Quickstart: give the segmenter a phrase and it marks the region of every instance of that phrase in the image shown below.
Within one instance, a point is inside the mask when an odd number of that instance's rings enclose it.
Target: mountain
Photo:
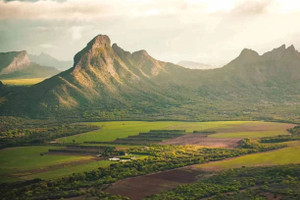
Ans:
[[[21,51],[19,52],[14,52],[0,53],[0,73],[3,74],[7,74],[22,70],[28,68],[30,65],[30,61],[26,51]]]
[[[58,73],[59,73],[59,71],[52,67],[45,67],[32,62],[31,61],[26,51],[13,51],[15,52],[10,52],[0,53],[0,79],[29,78],[43,78],[52,76]]]
[[[185,61],[181,61],[177,63],[177,65],[182,66],[186,68],[195,69],[211,69],[220,68],[221,66],[222,65],[210,64],[199,63],[197,62],[189,61],[183,60]]]
[[[2,115],[25,115],[33,117],[42,117],[73,118],[77,120],[109,120],[132,119],[163,119],[208,120],[254,119],[298,120],[300,104],[300,56],[293,46],[287,48],[283,46],[261,55],[251,49],[244,49],[238,57],[223,67],[218,69],[208,70],[187,69],[174,64],[157,60],[152,57],[144,50],[137,51],[132,53],[124,50],[116,44],[111,45],[110,39],[104,35],[98,35],[89,42],[86,47],[75,55],[73,67],[38,84],[25,88],[0,94],[0,109]]]
[[[72,68],[72,61],[62,61],[55,58],[47,54],[43,53],[42,53],[38,55],[33,55],[29,54],[29,57],[31,61],[40,65],[45,66],[49,66],[54,67],[59,70],[61,71],[69,69],[71,66]]]

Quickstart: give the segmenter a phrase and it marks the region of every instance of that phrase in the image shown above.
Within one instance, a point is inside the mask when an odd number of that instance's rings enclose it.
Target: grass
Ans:
[[[32,78],[28,79],[12,79],[0,80],[4,83],[2,84],[9,85],[31,85],[36,84],[44,80],[44,78]]]
[[[108,167],[108,166],[117,161],[102,160],[100,161],[94,161],[76,166],[68,167],[60,168],[62,169],[53,170],[46,172],[29,175],[22,177],[22,179],[27,179],[27,180],[35,178],[48,179],[53,179],[65,176],[70,175],[74,173],[79,173],[83,172],[90,171],[97,169],[101,167]],[[131,154],[131,155],[127,157],[134,157],[137,159],[144,159],[149,157],[144,155]]]
[[[0,182],[5,182],[8,177],[12,174],[17,174],[23,171],[36,169],[40,169],[51,166],[70,162],[75,161],[83,160],[92,158],[89,156],[70,156],[49,154],[42,156],[39,154],[48,152],[48,148],[58,148],[60,147],[46,146],[31,146],[29,147],[23,147],[7,148],[0,151]]]
[[[299,157],[300,151],[300,143],[298,140],[298,146],[294,145],[281,149],[267,152],[252,154],[226,160],[222,161],[213,162],[205,164],[198,165],[197,168],[212,170],[224,170],[234,168],[239,168],[243,166],[247,167],[264,166],[280,165],[293,164],[299,164],[300,162],[300,155]]]
[[[222,133],[218,133],[210,135],[207,137],[220,138],[253,138],[270,137],[280,135],[286,135],[290,134],[286,131],[284,130],[280,130],[276,131],[260,131],[244,132],[240,132]]]
[[[107,143],[101,144],[101,143],[99,144],[95,143],[97,144],[89,143],[84,143],[79,146],[105,146],[116,147],[117,149],[120,148],[125,149],[127,148],[138,147],[141,145],[130,145],[116,144],[112,144],[114,143],[110,144],[105,144]]]
[[[59,169],[49,171],[45,172],[27,175],[21,177],[21,179],[26,180],[37,178],[45,179],[45,180],[49,179],[53,179],[70,175],[74,173],[79,173],[87,171],[91,171],[99,168],[100,167],[108,167],[113,161],[106,160],[102,160],[100,161],[95,161],[79,165],[78,166],[66,167]]]
[[[7,182],[24,180],[28,180],[36,178],[47,179],[53,179],[61,177],[70,175],[74,173],[79,173],[94,170],[100,167],[108,167],[114,161],[104,160],[91,160],[92,156],[83,156],[48,154],[42,156],[39,154],[48,152],[48,149],[60,148],[61,147],[47,146],[31,146],[29,147],[21,147],[9,148],[0,150],[0,183]],[[74,165],[66,165],[69,163],[76,161],[84,161],[87,160],[89,161],[81,163]],[[138,159],[144,159],[149,156],[138,155],[132,154]],[[51,168],[51,167],[59,165],[59,168]],[[38,171],[44,169],[44,171]]]
[[[286,124],[269,122],[253,121],[227,121],[205,122],[191,122],[169,121],[145,122],[147,121],[117,121],[115,122],[101,122],[87,123],[90,124],[97,125],[101,127],[101,129],[77,135],[59,139],[58,141],[62,143],[72,143],[74,139],[76,143],[82,143],[86,141],[112,141],[118,138],[123,138],[127,137],[131,135],[136,135],[142,132],[147,132],[153,129],[183,129],[187,132],[191,132],[195,130],[202,131],[206,130],[207,131],[212,130],[218,132],[209,136],[210,137],[230,138],[231,137],[261,137],[277,135],[290,134],[285,130],[292,125]]]
[[[208,137],[221,138],[251,138],[270,137],[280,135],[287,135],[291,134],[286,130],[294,125],[282,123],[264,122],[253,121],[251,122],[247,122],[234,127],[222,129],[218,129],[217,133],[209,135]]]

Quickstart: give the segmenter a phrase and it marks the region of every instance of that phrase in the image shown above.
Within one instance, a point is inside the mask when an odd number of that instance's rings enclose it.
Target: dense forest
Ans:
[[[0,148],[16,146],[33,145],[39,145],[47,143],[57,138],[69,136],[93,130],[99,129],[99,127],[95,126],[77,123],[71,123],[59,122],[55,120],[37,120],[25,118],[13,117],[0,117]]]

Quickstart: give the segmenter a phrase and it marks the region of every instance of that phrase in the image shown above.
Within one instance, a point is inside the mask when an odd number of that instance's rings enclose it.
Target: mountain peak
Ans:
[[[299,54],[298,52],[293,45],[292,45],[287,48],[286,49],[286,45],[284,44],[277,48],[275,48],[271,51],[265,53],[263,56],[264,57],[268,59],[272,59],[277,60],[282,58],[280,57],[284,57],[289,58],[291,56],[299,56]]]
[[[149,56],[148,52],[146,50],[142,49],[143,50],[136,51],[132,54],[138,54],[142,55]]]
[[[281,50],[285,50],[286,49],[286,45],[284,44],[279,47],[274,49]]]
[[[259,54],[255,51],[251,49],[246,48],[244,49],[243,49],[237,59],[239,60],[246,61],[250,61],[254,59],[255,58],[259,57]]]
[[[146,50],[138,50],[140,51],[136,51],[132,53],[132,56],[136,59],[142,59],[151,57]]]
[[[74,66],[78,63],[82,56],[86,54],[86,53],[91,54],[99,54],[99,49],[107,49],[111,48],[111,43],[110,39],[107,35],[103,35],[99,34],[90,41],[84,49],[77,53],[74,57]]]
[[[230,64],[230,63],[234,63],[238,65],[242,65],[242,64],[255,62],[256,60],[260,58],[260,55],[255,51],[251,49],[245,48],[241,51],[241,52],[239,56],[235,59],[228,64],[229,66]]]
[[[245,48],[241,51],[240,56],[248,56],[246,57],[255,56],[259,56],[259,54],[255,51],[251,49]]]
[[[287,52],[295,52],[296,50],[294,46],[295,45],[292,45],[287,48],[286,49],[286,45],[284,43],[283,45],[279,46],[281,47],[275,48],[270,52],[282,53]]]
[[[284,43],[283,45],[279,46],[281,47],[275,48],[269,52],[277,53],[281,53],[285,52],[286,48],[286,46]]]
[[[293,46],[295,45],[292,45],[288,47],[287,50],[292,52],[296,51],[295,47]]]
[[[102,35],[100,34],[98,35],[91,40],[87,45],[88,46],[92,48],[106,47],[110,47],[111,46],[111,42],[109,37],[106,35]]]

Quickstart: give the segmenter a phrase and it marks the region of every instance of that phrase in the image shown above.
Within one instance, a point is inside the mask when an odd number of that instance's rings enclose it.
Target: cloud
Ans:
[[[82,32],[84,29],[84,27],[82,26],[74,26],[70,28],[71,35],[73,40],[78,40],[82,38]]]
[[[40,44],[39,46],[46,49],[53,48],[55,48],[55,46],[51,44],[43,43],[45,44]]]
[[[45,1],[27,2],[14,1],[10,2],[6,2],[2,0],[0,2],[0,19],[29,19],[34,20],[38,19],[53,20],[82,20],[97,19],[105,16],[109,8],[104,1],[102,4],[97,1],[90,0],[82,1],[77,0],[73,0],[62,2],[46,0]]]
[[[200,13],[233,12],[253,14],[264,12],[268,7],[271,12],[273,10],[278,11],[278,9],[284,12],[289,12],[300,8],[300,2],[289,0],[229,0],[147,0],[80,0],[55,1],[51,0],[29,1],[8,1],[0,0],[0,19],[29,19],[34,20],[38,19],[55,20],[74,20],[83,21],[96,20],[114,17],[122,18],[123,17],[134,18],[150,16],[165,15],[190,15]]]
[[[262,14],[268,11],[269,8],[273,6],[271,5],[276,1],[270,0],[249,0],[241,2],[240,2],[236,4],[234,8],[233,7],[232,12],[239,14],[249,15],[258,14]]]
[[[284,43],[294,43],[296,47],[300,45],[298,35],[300,28],[297,24],[300,17],[300,1],[286,0],[151,0],[79,0],[53,1],[49,0],[31,1],[12,1],[8,2],[0,0],[0,51],[26,49],[30,52],[37,54],[42,51],[50,54],[60,59],[72,59],[75,53],[82,49],[91,38],[98,34],[108,34],[112,41],[127,50],[134,51],[141,49],[145,49],[154,57],[162,60],[176,62],[180,60],[193,60],[201,62],[222,62],[231,60],[240,53],[241,49],[248,47],[262,52],[271,49]]]

